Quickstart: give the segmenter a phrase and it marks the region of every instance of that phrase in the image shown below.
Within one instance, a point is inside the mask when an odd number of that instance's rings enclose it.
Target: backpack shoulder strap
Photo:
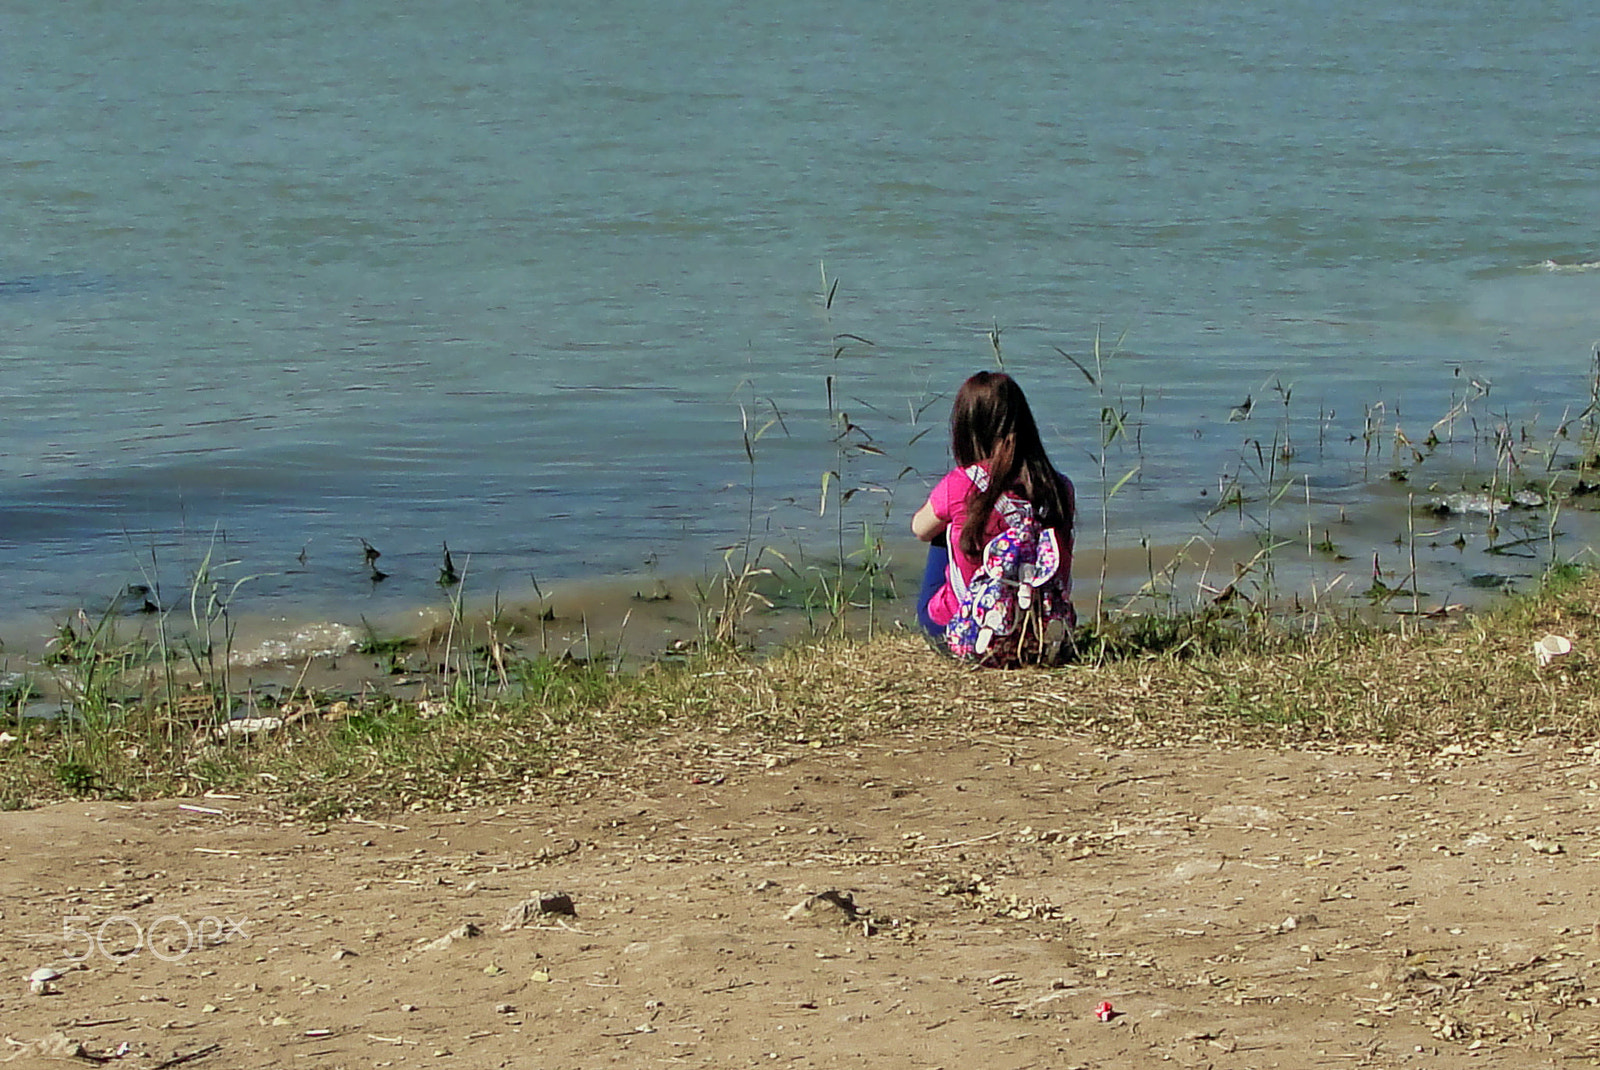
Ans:
[[[952,547],[948,556],[947,575],[948,584],[960,603],[970,602],[970,591],[965,578],[962,574]],[[964,472],[981,493],[988,488],[988,476],[986,471],[979,463],[965,467]],[[967,521],[972,521],[968,516]]]
[[[1011,527],[1019,527],[1034,515],[1030,504],[1006,492],[999,497],[994,507]],[[988,472],[980,465],[974,464],[965,468],[964,472],[981,493],[988,489],[989,481]]]
[[[1024,530],[1034,516],[1031,504],[1007,494],[1002,494],[993,509],[1000,514],[1009,529]],[[947,577],[950,588],[960,602],[964,603],[970,600],[970,588],[952,552],[948,558]],[[973,464],[965,468],[964,472],[980,492],[987,490],[989,483],[988,473],[981,465]],[[973,517],[967,516],[967,523],[973,522]]]

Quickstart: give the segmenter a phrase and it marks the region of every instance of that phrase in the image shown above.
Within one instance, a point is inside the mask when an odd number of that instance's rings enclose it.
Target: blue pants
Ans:
[[[933,638],[942,640],[945,633],[945,626],[935,623],[929,616],[929,603],[947,581],[949,561],[949,552],[946,537],[941,534],[929,547],[926,565],[917,604],[918,620],[925,631]]]

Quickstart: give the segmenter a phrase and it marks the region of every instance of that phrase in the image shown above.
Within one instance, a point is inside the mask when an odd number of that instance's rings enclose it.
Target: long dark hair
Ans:
[[[1046,455],[1031,409],[1022,390],[1010,376],[1000,372],[979,372],[966,380],[957,393],[951,416],[951,446],[955,463],[964,468],[974,464],[985,464],[989,477],[988,487],[968,502],[959,548],[968,558],[981,558],[986,539],[987,518],[1003,494],[1010,492],[1030,502],[1041,525],[1055,529],[1064,546],[1070,546],[1076,511],[1072,496]]]

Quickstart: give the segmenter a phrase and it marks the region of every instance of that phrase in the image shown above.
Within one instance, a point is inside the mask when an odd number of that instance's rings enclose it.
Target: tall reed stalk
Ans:
[[[1100,510],[1101,560],[1094,619],[1096,626],[1102,625],[1105,615],[1105,595],[1110,553],[1110,505],[1112,498],[1141,470],[1142,462],[1134,465],[1113,484],[1111,480],[1110,453],[1114,444],[1127,438],[1128,412],[1127,407],[1109,403],[1105,377],[1105,364],[1120,351],[1124,335],[1108,353],[1103,349],[1101,330],[1097,327],[1093,336],[1092,351],[1093,371],[1059,346],[1051,347],[1078,370],[1095,390],[1099,403],[1097,448],[1094,457],[1100,489]]]

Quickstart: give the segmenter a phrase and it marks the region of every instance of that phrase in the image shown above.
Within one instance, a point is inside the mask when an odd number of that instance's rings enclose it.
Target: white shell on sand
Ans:
[[[62,976],[61,972],[49,967],[42,967],[33,971],[28,978],[30,992],[35,995],[43,995],[51,991],[52,983]]]

